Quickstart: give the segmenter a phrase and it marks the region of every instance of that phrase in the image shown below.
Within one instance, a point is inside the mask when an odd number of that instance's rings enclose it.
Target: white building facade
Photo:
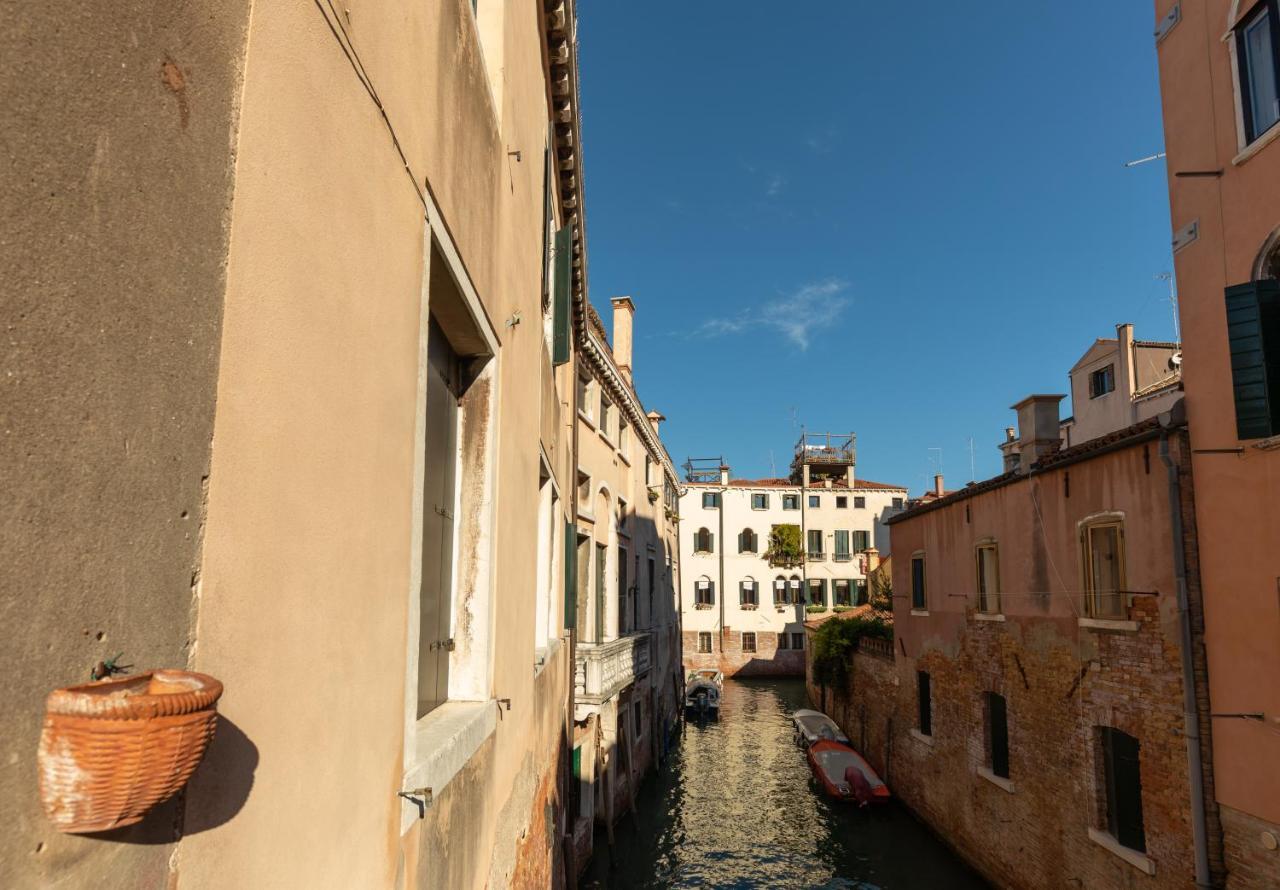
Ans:
[[[691,472],[680,498],[681,607],[685,668],[715,667],[727,675],[803,675],[804,620],[843,611],[867,602],[867,576],[888,549],[888,530],[883,521],[905,506],[907,488],[854,477],[852,435],[846,442],[819,453],[805,452],[805,439],[801,441],[791,479],[731,480],[728,467],[719,467],[719,480],[707,480],[708,473]],[[780,559],[769,551],[774,528],[794,526],[790,533],[803,552]]]

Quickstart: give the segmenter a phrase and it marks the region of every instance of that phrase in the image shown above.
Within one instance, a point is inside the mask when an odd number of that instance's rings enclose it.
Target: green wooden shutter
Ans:
[[[1247,284],[1228,287],[1225,292],[1228,341],[1230,352],[1238,438],[1243,439],[1265,438],[1280,432],[1280,281],[1264,280]]]
[[[564,628],[569,629],[576,627],[577,575],[577,551],[576,530],[573,522],[566,522],[564,534]]]
[[[570,288],[572,249],[572,227],[566,226],[557,231],[555,238],[553,310],[553,363],[557,365],[565,364],[570,360],[571,348],[571,321]]]

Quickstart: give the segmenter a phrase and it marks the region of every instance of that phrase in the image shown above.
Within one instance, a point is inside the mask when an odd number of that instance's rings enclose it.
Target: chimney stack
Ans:
[[[1119,357],[1119,366],[1116,373],[1117,381],[1117,386],[1123,385],[1127,396],[1131,397],[1133,393],[1137,390],[1136,379],[1134,333],[1134,327],[1132,323],[1116,324]],[[1129,422],[1136,422],[1136,411],[1131,413]]]
[[[1006,473],[1016,470],[1020,463],[1019,458],[1016,431],[1014,427],[1005,427],[1006,440],[998,446],[1003,455],[1002,472]]]
[[[1059,403],[1066,396],[1062,394],[1034,394],[1011,406],[1018,414],[1019,437],[1018,442],[1019,459],[1018,470],[1023,473],[1028,472],[1032,465],[1044,457],[1057,451],[1061,445]]]
[[[632,359],[634,304],[629,296],[612,297],[613,319],[612,331],[613,337],[612,347],[614,360],[628,383],[632,383]]]
[[[935,474],[934,479],[934,495],[941,498],[944,494],[943,474]]]
[[[719,468],[720,474],[720,484],[723,486],[728,486],[730,479],[730,466],[722,464]]]
[[[665,416],[656,411],[649,411],[646,416],[650,422],[652,428],[655,435],[660,435],[660,424],[666,419]]]

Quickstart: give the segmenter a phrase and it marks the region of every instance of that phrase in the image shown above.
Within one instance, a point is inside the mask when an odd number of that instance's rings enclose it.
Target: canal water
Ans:
[[[898,803],[871,812],[831,801],[815,790],[803,751],[793,743],[789,713],[809,705],[802,680],[726,681],[721,720],[704,723],[686,722],[679,744],[665,765],[642,786],[635,815],[624,814],[616,824],[614,849],[610,852],[604,832],[597,833],[593,858],[580,886],[592,890],[642,888],[822,888],[832,890],[961,890],[988,887]]]

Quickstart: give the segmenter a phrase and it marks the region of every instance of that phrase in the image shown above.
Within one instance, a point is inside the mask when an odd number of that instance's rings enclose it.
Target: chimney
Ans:
[[[719,468],[720,474],[720,484],[723,486],[728,486],[730,479],[730,466],[722,464]]]
[[[1123,385],[1125,389],[1125,395],[1130,398],[1137,389],[1136,378],[1134,336],[1134,326],[1130,323],[1116,325],[1118,348],[1118,366],[1116,374],[1118,386]],[[1136,417],[1131,416],[1129,421],[1134,422]]]
[[[655,435],[660,435],[660,424],[666,419],[665,416],[656,411],[649,411],[646,416],[650,422],[652,428]]]
[[[875,571],[880,565],[880,558],[878,549],[873,546],[865,550],[866,562],[866,573],[869,574]]]
[[[944,494],[943,474],[935,474],[934,479],[934,495],[941,498]]]
[[[1001,472],[1006,473],[1016,470],[1020,464],[1018,449],[1016,431],[1014,427],[1006,427],[1005,431],[1006,439],[998,446],[1002,453],[1003,459]]]
[[[1017,469],[1023,473],[1028,472],[1031,466],[1042,458],[1057,451],[1061,444],[1059,402],[1066,396],[1062,394],[1034,394],[1011,406],[1018,414],[1019,437],[1018,441],[1019,461]]]
[[[612,329],[613,341],[612,346],[614,361],[628,383],[632,383],[632,354],[633,322],[635,307],[629,296],[612,297],[613,319]]]

